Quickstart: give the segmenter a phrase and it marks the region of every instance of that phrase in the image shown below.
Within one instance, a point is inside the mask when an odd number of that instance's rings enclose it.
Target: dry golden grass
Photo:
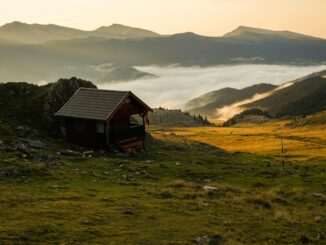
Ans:
[[[293,160],[308,160],[314,158],[326,158],[326,125],[320,125],[306,126],[295,128],[290,128],[285,125],[290,121],[274,121],[259,125],[242,124],[235,127],[226,128],[218,127],[192,128],[176,128],[165,132],[165,134],[169,134],[173,133],[179,136],[184,136],[191,140],[208,144],[225,150],[229,152],[243,152],[256,154],[264,156],[280,157],[281,153],[281,135],[284,139],[284,143],[287,157]]]

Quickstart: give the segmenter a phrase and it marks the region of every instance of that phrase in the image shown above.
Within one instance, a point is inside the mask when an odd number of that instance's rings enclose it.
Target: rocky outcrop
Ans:
[[[78,89],[82,87],[91,88],[97,88],[92,82],[81,79],[75,78],[77,77],[73,77],[69,79],[60,79],[55,83],[53,83],[51,87],[45,100],[43,112],[43,121],[44,125],[47,129],[51,135],[58,133],[58,125],[55,119],[54,115],[71,97]]]

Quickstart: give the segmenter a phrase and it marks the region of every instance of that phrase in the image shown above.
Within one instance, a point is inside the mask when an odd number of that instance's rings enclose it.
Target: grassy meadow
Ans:
[[[49,148],[45,150],[35,150],[35,155],[25,159],[17,152],[0,151],[0,244],[325,244],[326,216],[326,192],[326,129],[325,125],[294,128],[286,127],[283,120],[260,125],[243,125],[232,128],[209,127],[201,128],[165,128],[151,127],[146,153],[127,155],[111,155],[99,154],[91,158],[68,157],[56,155],[56,150],[68,146],[61,142],[48,139]],[[280,167],[280,135],[284,136],[287,153],[286,169],[282,171]]]
[[[274,121],[258,125],[256,124],[240,124],[235,127],[225,128],[216,127],[194,128],[188,128],[172,129],[173,133],[195,141],[205,143],[224,149],[229,152],[244,152],[264,156],[277,157],[281,157],[281,138],[283,137],[284,146],[286,151],[286,156],[288,160],[301,161],[316,159],[322,159],[326,157],[326,124],[314,125],[309,125],[302,127],[290,128],[290,121],[285,120],[283,121]]]

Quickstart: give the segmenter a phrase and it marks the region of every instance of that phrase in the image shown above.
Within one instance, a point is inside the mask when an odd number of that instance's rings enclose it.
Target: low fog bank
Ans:
[[[157,78],[149,79],[143,79],[125,82],[97,84],[99,88],[117,90],[131,90],[146,102],[153,107],[181,108],[183,104],[189,100],[211,91],[227,87],[231,87],[240,89],[252,85],[259,83],[269,83],[277,85],[302,77],[311,73],[326,69],[326,65],[320,66],[297,66],[275,65],[237,65],[233,66],[221,66],[204,68],[200,67],[157,67],[153,66],[145,67],[136,67],[138,70],[159,76]]]
[[[293,85],[295,83],[290,82],[282,85],[278,87],[270,92],[263,93],[254,95],[252,98],[246,99],[230,105],[220,108],[219,107],[216,111],[217,119],[223,121],[225,121],[242,112],[246,109],[244,106],[247,104],[249,104],[267,97],[278,91]]]

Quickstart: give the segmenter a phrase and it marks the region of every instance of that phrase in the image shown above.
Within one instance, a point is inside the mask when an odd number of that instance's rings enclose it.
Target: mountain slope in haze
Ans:
[[[117,24],[105,27],[101,27],[93,31],[85,31],[73,28],[70,28],[51,24],[47,25],[35,24],[28,24],[16,21],[11,23],[6,24],[0,27],[0,37],[13,42],[24,43],[42,43],[50,41],[61,40],[81,39],[85,38],[94,37],[122,39],[133,38],[157,37],[161,35],[147,30],[135,28]]]
[[[101,83],[117,81],[127,81],[141,79],[155,78],[156,75],[141,71],[131,66],[121,65],[109,63],[109,64],[94,65],[80,64],[64,65],[58,66],[44,63],[37,66],[31,64],[13,60],[11,63],[7,61],[7,65],[0,67],[0,82],[17,81],[24,81],[32,83],[37,83],[45,81],[50,82],[57,80],[57,76],[66,77],[82,77],[89,80],[92,80],[97,83]],[[12,75],[16,72],[16,75]]]
[[[144,29],[131,27],[119,24],[114,24],[110,26],[103,26],[95,30],[94,33],[95,33],[99,36],[104,35],[102,36],[107,36],[113,38],[123,39],[132,38],[142,38],[155,37],[159,37],[160,35],[154,32],[150,31]]]
[[[158,76],[152,74],[137,70],[136,68],[127,66],[117,66],[113,65],[109,66],[105,65],[101,67],[102,71],[105,71],[101,77],[96,79],[95,80],[95,81],[100,82],[123,81],[127,81],[141,79],[145,79],[154,78]],[[108,67],[106,69],[103,67]]]
[[[269,38],[259,42],[250,42],[246,40],[239,40],[235,38],[217,38],[205,37],[197,35],[181,34],[171,36],[150,38],[138,40],[133,39],[121,40],[107,40],[97,39],[75,40],[64,42],[51,43],[42,47],[36,48],[36,52],[40,52],[43,48],[49,52],[58,52],[66,56],[71,60],[73,55],[85,58],[96,58],[96,60],[105,59],[106,63],[113,62],[117,62],[129,65],[160,65],[179,64],[185,66],[199,65],[203,66],[207,66],[219,64],[236,64],[246,62],[272,64],[307,63],[318,63],[326,61],[326,40],[305,39]]]
[[[253,97],[254,95],[271,91],[277,87],[277,86],[270,84],[265,84],[263,83],[255,85],[242,89],[226,88],[210,92],[201,96],[190,101],[185,104],[185,109],[191,113],[200,114],[206,115],[212,117],[216,116],[216,109]]]
[[[6,24],[0,27],[0,37],[7,39],[5,40],[10,40],[14,42],[25,43],[41,43],[53,40],[63,40],[77,38],[84,38],[91,34],[77,29],[64,27],[55,25],[28,24],[16,21],[11,23]]]
[[[275,92],[271,95],[267,97],[248,104],[244,105],[244,107],[249,108],[259,108],[267,111],[273,115],[277,117],[288,116],[299,116],[312,114],[326,109],[326,78],[321,76],[313,76],[315,77],[310,77],[302,81],[295,83],[291,86],[285,88],[281,90]]]
[[[22,36],[15,37],[16,42],[0,42],[0,77],[0,81],[13,81],[46,80],[54,77],[53,81],[65,76],[64,70],[73,67],[82,71],[87,67],[111,63],[116,63],[123,66],[144,66],[153,65],[164,66],[174,64],[182,66],[210,66],[223,64],[228,65],[248,63],[253,64],[288,64],[293,65],[298,64],[302,65],[321,64],[326,61],[326,40],[313,38],[289,38],[283,35],[278,36],[270,35],[254,34],[264,38],[256,39],[245,39],[237,37],[206,37],[191,33],[183,33],[170,36],[159,36],[139,38],[117,39],[107,38],[113,32],[119,32],[125,38],[125,31],[129,34],[130,28],[119,25],[101,28],[100,36],[95,36],[90,32],[86,32],[87,37],[79,38],[86,33],[83,31],[62,29],[56,26],[28,25],[29,28],[36,29],[35,33],[42,33],[30,35],[29,39]],[[53,34],[47,34],[42,28],[59,29],[64,39],[72,39],[64,34],[71,32],[79,39],[67,40],[60,40],[39,44],[17,44],[17,41],[31,41],[35,37],[39,41],[43,38],[51,39]],[[8,35],[1,34],[1,30],[8,28],[4,26],[0,28],[0,39],[8,40]],[[18,23],[13,23],[9,25],[23,26],[23,30],[26,24]],[[68,73],[70,76],[81,75]],[[96,80],[92,76],[88,79]],[[151,33],[143,34],[144,35],[151,35]]]
[[[225,34],[223,37],[234,38],[242,38],[263,37],[277,37],[293,39],[319,39],[319,38],[306,35],[298,33],[287,31],[273,31],[264,29],[248,27],[246,26],[239,26],[238,28],[230,32]]]

